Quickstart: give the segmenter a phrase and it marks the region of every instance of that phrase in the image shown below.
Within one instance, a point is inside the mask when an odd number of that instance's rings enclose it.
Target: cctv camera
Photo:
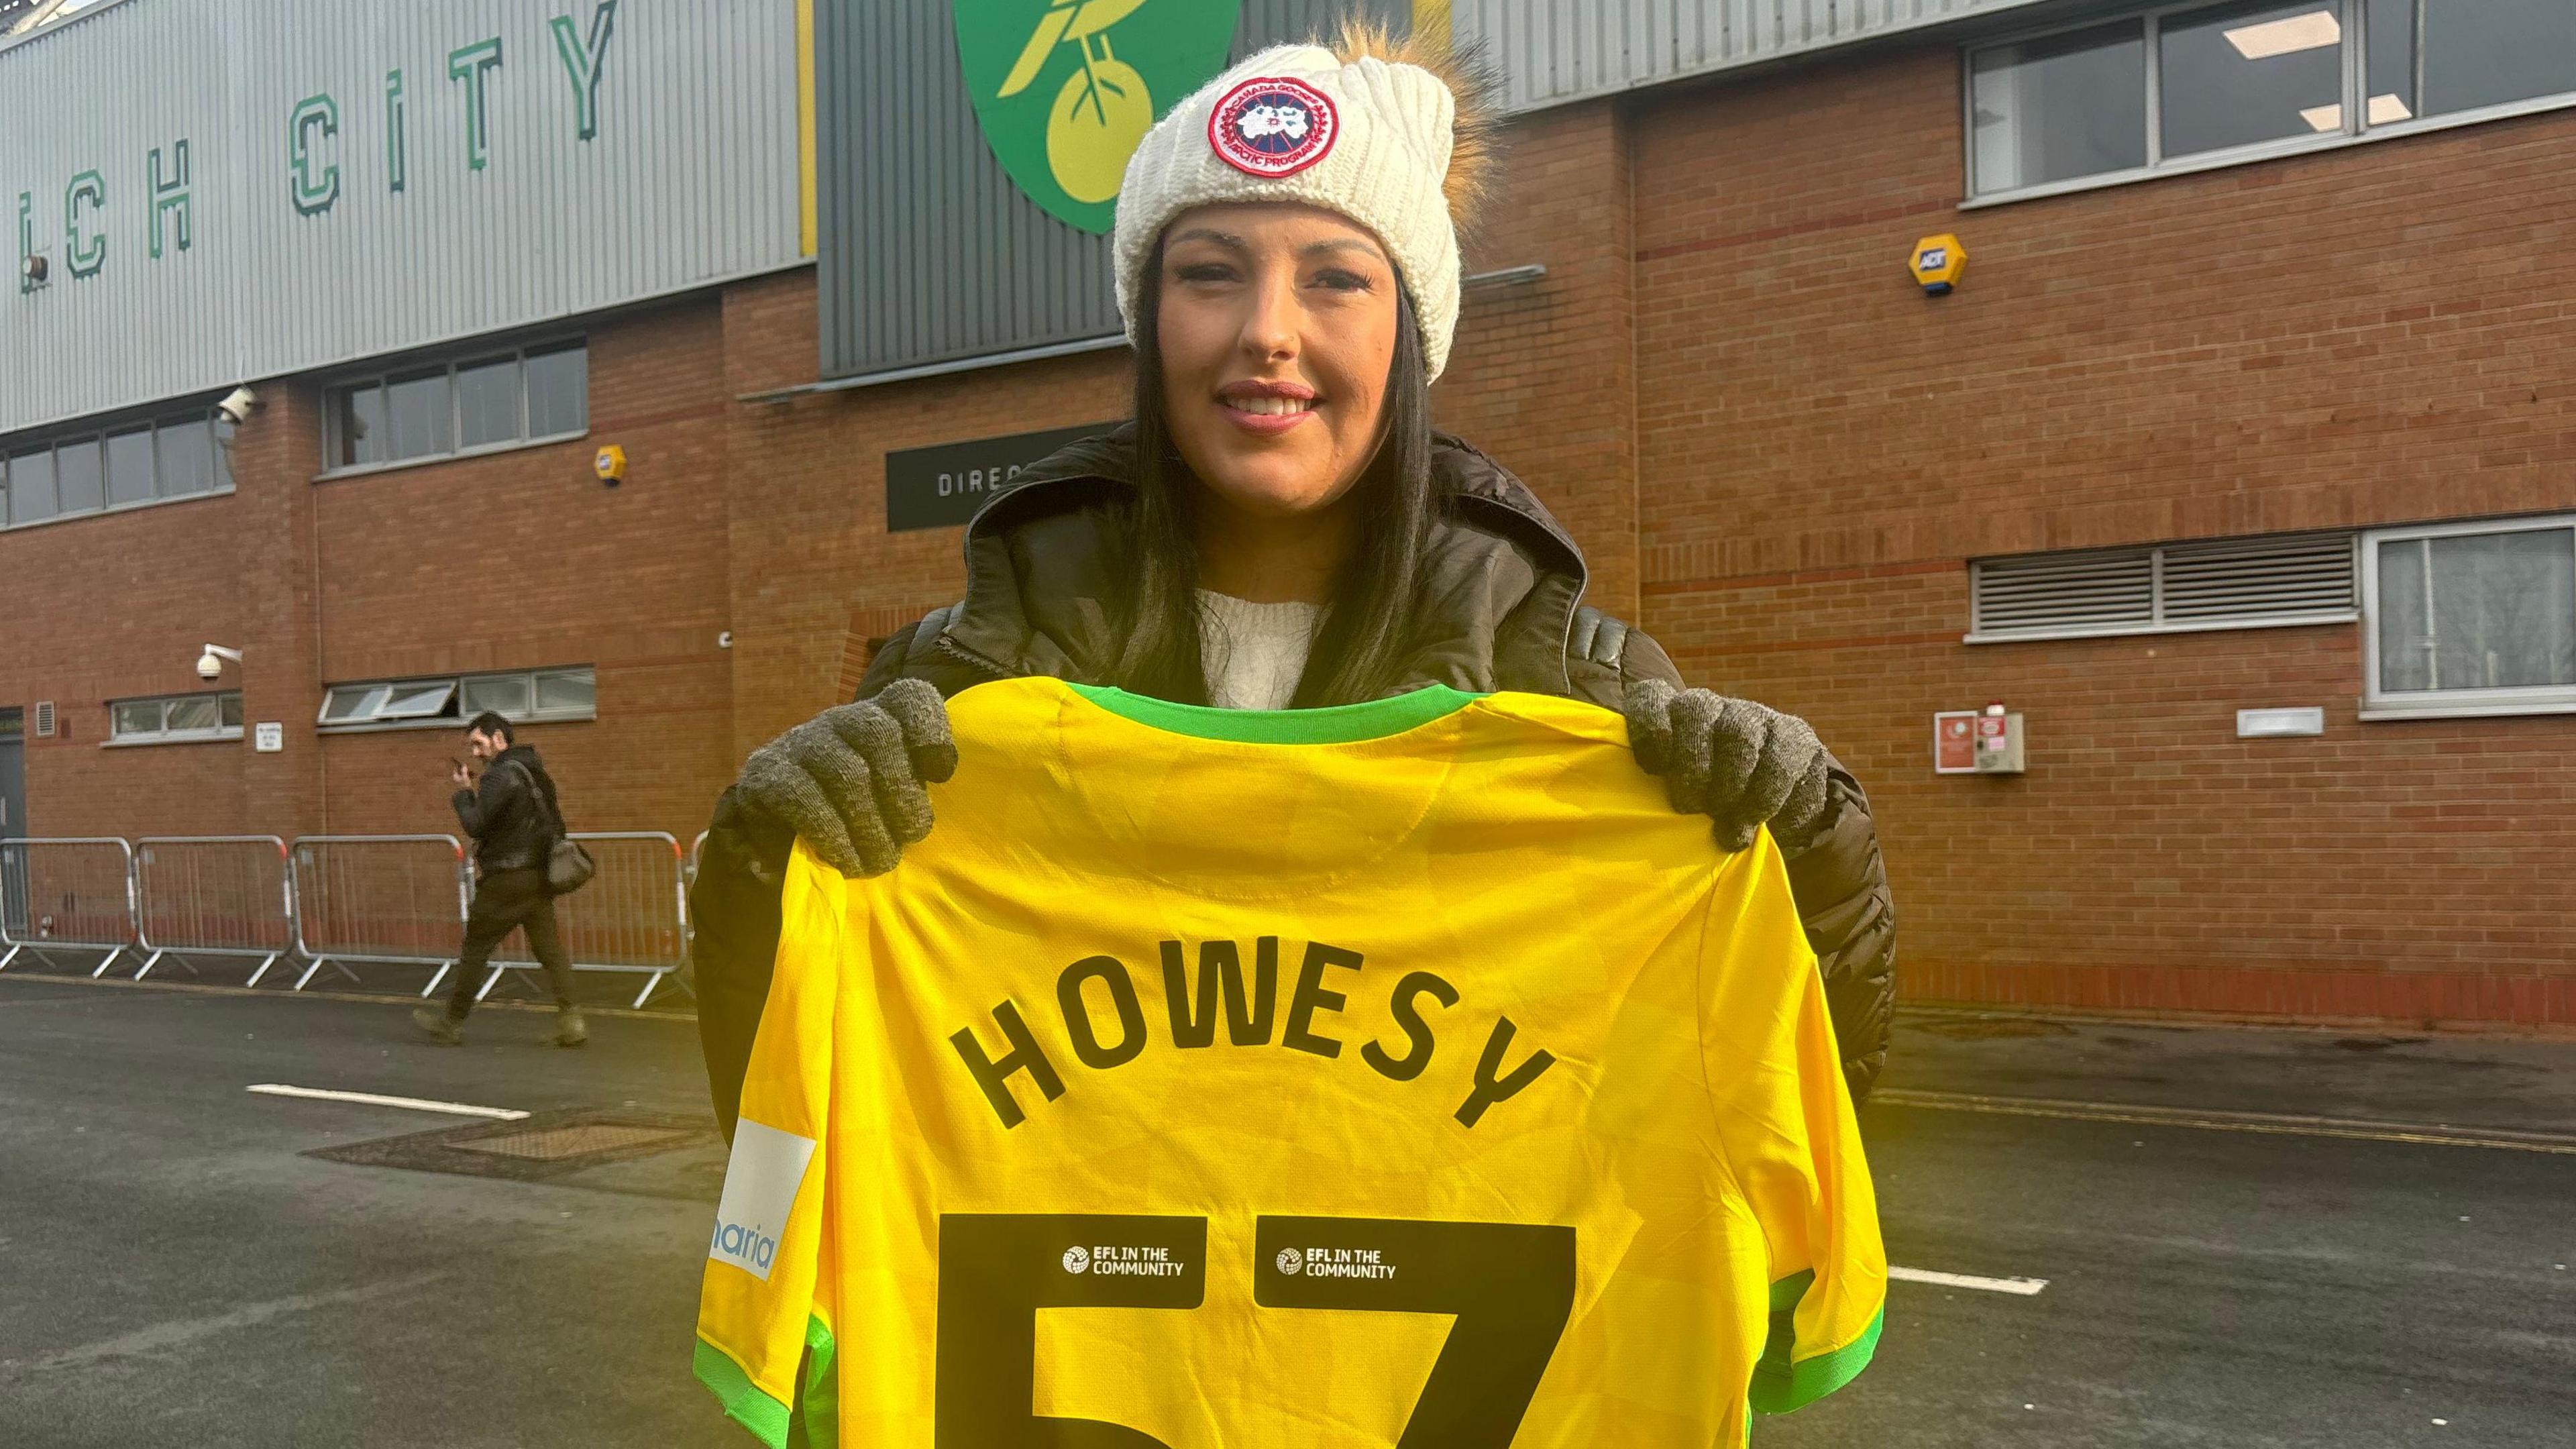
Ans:
[[[245,422],[258,400],[256,394],[247,386],[238,386],[217,403],[216,407],[226,420],[237,426]]]
[[[222,661],[210,651],[200,656],[196,664],[196,672],[201,679],[210,682],[217,681],[221,677]]]

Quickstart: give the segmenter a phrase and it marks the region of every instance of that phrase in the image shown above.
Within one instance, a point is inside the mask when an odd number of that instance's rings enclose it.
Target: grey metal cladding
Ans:
[[[1480,40],[1506,76],[1506,108],[1517,111],[1541,108],[1700,74],[1752,65],[1876,37],[2026,6],[2041,0],[1451,0],[1452,30],[1462,40]]]
[[[1019,192],[983,139],[960,68],[949,0],[818,0],[816,11],[819,365],[825,378],[856,376],[1115,335],[1118,330],[1107,240],[1054,220]],[[1249,0],[1235,34],[1234,57],[1318,33],[1350,6],[1330,0]],[[1396,22],[1410,12],[1404,0],[1372,0],[1368,8]]]
[[[590,138],[582,138],[580,81],[602,0],[119,0],[0,48],[0,256],[16,271],[23,195],[29,244],[48,256],[49,280],[32,291],[0,277],[0,432],[561,318],[799,263],[796,17],[792,0],[615,0],[599,61]],[[187,247],[180,248],[175,211],[162,213],[164,249],[151,255],[152,152],[171,180],[180,139],[187,142]],[[104,238],[99,266],[74,274],[66,188],[95,172],[106,199],[78,204],[84,254]],[[474,168],[467,122],[476,44],[498,39],[499,63],[482,71],[484,166]],[[299,208],[293,155],[298,107],[327,95],[332,116],[307,122],[309,196]],[[396,192],[389,74],[401,71],[402,191]]]

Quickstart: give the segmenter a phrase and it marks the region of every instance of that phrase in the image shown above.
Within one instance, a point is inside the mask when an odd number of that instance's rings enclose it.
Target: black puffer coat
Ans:
[[[1432,457],[1445,500],[1433,537],[1421,620],[1405,685],[1441,683],[1469,692],[1511,690],[1580,698],[1617,710],[1629,679],[1681,680],[1665,652],[1643,633],[1579,604],[1587,573],[1578,549],[1521,481],[1463,442],[1438,434]],[[891,636],[858,689],[863,699],[898,678],[924,678],[947,696],[989,680],[1039,675],[1099,683],[1116,648],[1101,601],[1116,596],[1104,537],[1132,480],[1132,428],[1071,445],[1024,472],[1022,485],[988,505],[968,527],[966,598]],[[1866,1094],[1885,1056],[1893,998],[1894,922],[1873,822],[1860,784],[1835,763],[1823,820],[1810,840],[1782,842],[1794,898],[1819,962],[1853,1097]],[[793,841],[785,828],[743,807],[729,790],[716,810],[692,898],[701,1029],[718,1116],[730,1133],[777,946],[781,870]]]

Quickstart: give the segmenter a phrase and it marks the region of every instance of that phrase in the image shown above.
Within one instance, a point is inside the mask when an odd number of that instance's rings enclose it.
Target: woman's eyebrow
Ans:
[[[1241,236],[1202,227],[1194,227],[1175,234],[1169,240],[1170,245],[1195,240],[1208,242],[1240,253],[1249,251],[1247,243]]]
[[[1384,261],[1383,254],[1377,246],[1363,238],[1350,237],[1325,239],[1310,243],[1300,249],[1300,256],[1311,257],[1321,254],[1349,251],[1361,253],[1371,258]]]

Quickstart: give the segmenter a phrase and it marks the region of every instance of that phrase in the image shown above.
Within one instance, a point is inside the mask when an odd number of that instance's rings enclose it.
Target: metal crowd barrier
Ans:
[[[435,966],[441,978],[455,960],[461,943],[467,902],[464,848],[453,835],[300,836],[291,843],[294,945],[311,963],[294,985],[300,992],[326,964],[356,982],[348,962],[384,962]]]
[[[139,940],[131,849],[121,837],[16,838],[0,839],[0,947],[0,969],[4,969],[23,951],[45,952],[56,947],[105,951],[92,976],[100,975]]]
[[[632,1005],[641,1009],[667,978],[688,990],[685,978],[676,976],[687,963],[687,863],[677,838],[665,832],[574,832],[570,837],[588,847],[598,868],[592,880],[578,891],[555,898],[558,931],[575,970],[645,974],[647,979]],[[487,996],[505,972],[538,969],[525,946],[524,933],[514,932],[504,947],[516,947],[506,958],[497,952],[476,998]],[[436,990],[437,979],[422,994]]]
[[[282,957],[294,949],[294,898],[286,841],[276,836],[142,837],[133,842],[138,947],[149,954],[134,976],[141,980],[167,955],[195,974],[186,958],[196,955],[258,956],[259,961],[246,983],[254,988]]]

